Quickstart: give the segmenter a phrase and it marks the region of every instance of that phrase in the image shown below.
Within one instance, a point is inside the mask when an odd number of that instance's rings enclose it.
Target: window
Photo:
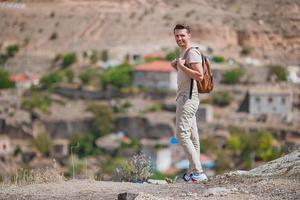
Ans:
[[[282,104],[285,104],[286,103],[286,99],[287,98],[283,97],[281,99]]]
[[[268,103],[272,103],[273,102],[273,98],[271,97],[268,98]]]
[[[259,103],[260,101],[260,97],[256,97],[255,99],[256,103]]]

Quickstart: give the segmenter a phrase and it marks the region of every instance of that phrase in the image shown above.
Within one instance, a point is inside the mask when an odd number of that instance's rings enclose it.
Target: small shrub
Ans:
[[[54,87],[58,86],[58,84],[62,82],[63,78],[58,72],[54,72],[43,76],[41,79],[40,84],[42,89],[51,89],[49,90],[56,88]]]
[[[179,48],[176,48],[176,49],[170,52],[166,55],[165,60],[170,61],[172,61],[177,58],[180,52],[179,53]]]
[[[15,87],[15,83],[14,82],[10,80],[10,76],[8,72],[4,70],[0,69],[0,89],[14,88]]]
[[[45,133],[38,134],[32,141],[37,150],[43,155],[45,156],[49,156],[53,146],[53,142],[52,139],[49,134],[45,132]]]
[[[145,112],[158,112],[162,110],[162,105],[159,103],[155,103],[147,107],[146,108],[144,111]]]
[[[245,71],[243,69],[239,68],[240,69],[235,69],[228,71],[223,74],[223,83],[228,84],[235,84],[239,82],[241,78],[245,73]]]
[[[279,65],[271,65],[267,66],[269,67],[269,77],[274,75],[278,81],[287,81],[288,74],[287,70],[283,67]]]
[[[212,61],[216,63],[223,63],[225,61],[224,57],[216,55],[217,56],[213,56]]]
[[[114,179],[117,181],[138,182],[143,182],[147,181],[152,174],[151,162],[149,158],[144,154],[138,154],[129,159],[126,164],[116,169]]]
[[[91,82],[94,75],[94,72],[91,70],[87,70],[83,72],[79,75],[80,80],[82,81],[83,85],[87,85],[91,83],[89,82]]]
[[[105,62],[107,62],[109,59],[109,55],[108,50],[103,50],[101,53],[101,60]]]
[[[49,112],[49,107],[50,107],[52,102],[50,98],[47,96],[43,95],[39,93],[34,92],[31,97],[27,97],[23,100],[22,104],[22,108],[29,110],[34,110],[32,109],[37,108],[41,110],[42,112],[47,113]]]
[[[91,133],[88,133],[84,134],[76,134],[71,137],[70,142],[70,149],[73,148],[71,153],[75,153],[79,158],[83,158],[88,156],[91,155],[98,155],[100,152],[95,143],[95,141],[96,137],[92,134]]]
[[[19,45],[11,45],[7,47],[6,50],[6,54],[8,58],[11,58],[15,56],[15,55],[19,50]]]
[[[72,83],[74,79],[74,75],[75,76],[73,71],[70,69],[66,69],[68,70],[65,70],[64,74],[67,79],[68,84],[69,83]]]
[[[70,53],[68,53],[63,56],[63,59],[62,66],[65,68],[71,65],[77,61],[77,58],[76,53],[72,52]]]
[[[232,99],[232,98],[229,94],[228,92],[224,91],[217,91],[212,94],[212,100],[213,104],[220,106],[225,106],[229,105]]]
[[[240,53],[242,56],[246,56],[250,54],[252,52],[252,48],[248,47],[243,47]]]
[[[98,104],[91,104],[88,109],[88,110],[92,112],[94,116],[93,123],[93,125],[97,131],[97,134],[96,134],[98,137],[109,134],[114,128],[114,119],[115,117],[112,108],[106,104],[100,103]]]

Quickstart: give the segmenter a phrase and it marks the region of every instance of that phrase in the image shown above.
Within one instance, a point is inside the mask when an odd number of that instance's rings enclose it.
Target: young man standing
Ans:
[[[180,143],[189,159],[190,165],[188,172],[184,174],[183,179],[187,182],[199,182],[207,180],[207,177],[204,173],[200,161],[200,144],[198,130],[196,120],[196,111],[198,110],[199,102],[196,80],[200,82],[203,78],[203,72],[201,55],[196,49],[191,47],[191,32],[189,26],[181,24],[177,24],[174,28],[173,32],[174,34],[175,40],[181,51],[179,58],[171,62],[171,64],[177,71],[177,83],[178,85],[176,99],[176,137],[179,139]],[[193,80],[193,83],[190,81]]]

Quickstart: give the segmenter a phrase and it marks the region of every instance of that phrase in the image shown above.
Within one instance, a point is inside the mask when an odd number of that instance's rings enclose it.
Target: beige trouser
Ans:
[[[177,98],[176,115],[176,136],[179,140],[180,143],[189,159],[190,167],[189,172],[203,172],[203,170],[200,161],[200,146],[199,137],[196,119],[196,111],[198,110],[199,102],[198,94],[194,94],[190,100],[188,95],[182,95]]]

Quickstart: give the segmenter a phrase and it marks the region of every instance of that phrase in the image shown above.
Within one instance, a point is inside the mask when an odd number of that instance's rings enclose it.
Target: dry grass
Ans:
[[[42,183],[59,182],[64,180],[64,178],[63,173],[59,170],[56,161],[54,160],[53,166],[44,168],[32,169],[33,170],[29,169],[22,168],[18,169],[16,173],[14,175],[5,177],[3,181],[3,185],[19,185],[38,184]]]

